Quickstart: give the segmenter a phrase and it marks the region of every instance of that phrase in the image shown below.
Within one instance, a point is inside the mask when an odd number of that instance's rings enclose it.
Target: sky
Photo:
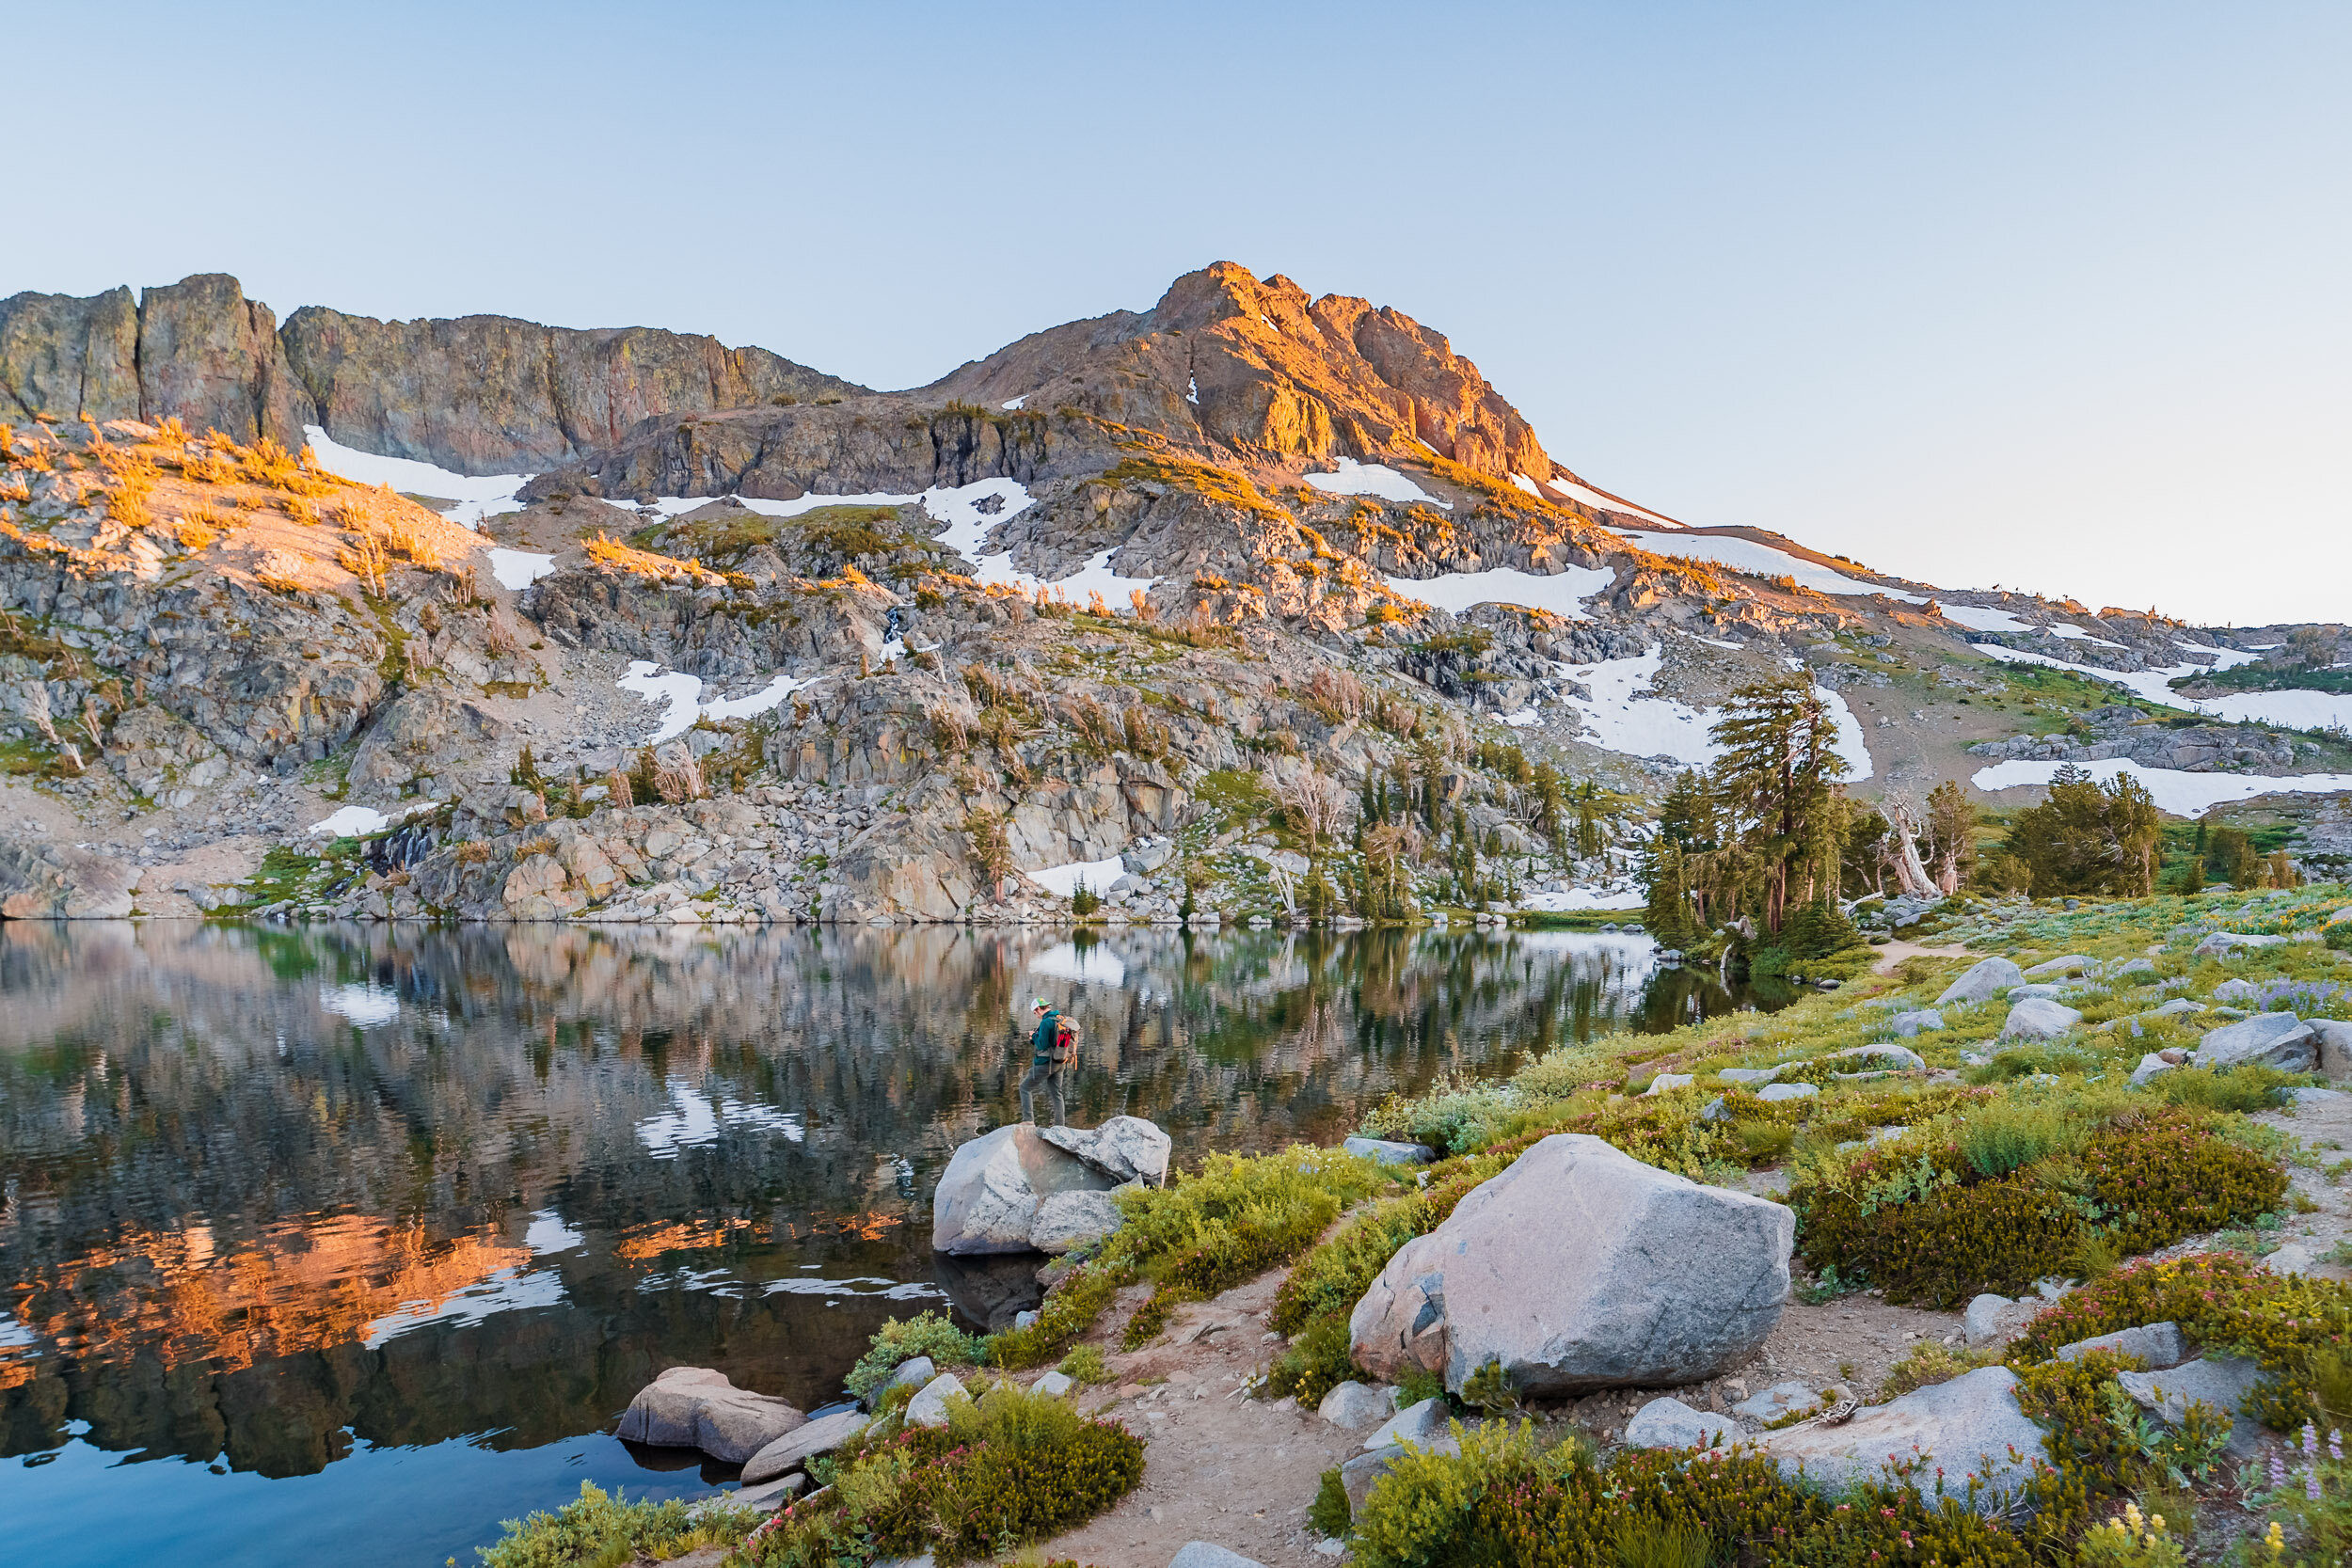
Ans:
[[[1353,5],[773,5],[162,6],[111,5],[103,37],[76,7],[28,8],[8,22],[12,55],[61,66],[11,73],[22,221],[0,245],[0,289],[84,293],[226,270],[282,314],[308,302],[389,319],[496,311],[569,325],[645,325],[715,333],[880,388],[920,384],[1046,325],[1153,302],[1175,276],[1218,259],[1397,308],[1451,337],[1581,477],[1692,524],[1749,524],[1944,587],[2009,586],[2223,624],[2352,619],[2352,8],[2339,4],[1872,4]]]

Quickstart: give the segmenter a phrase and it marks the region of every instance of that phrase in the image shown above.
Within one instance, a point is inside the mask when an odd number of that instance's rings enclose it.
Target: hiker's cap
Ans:
[[[1034,1000],[1033,1010],[1046,1010],[1051,1006],[1046,998],[1039,997]]]

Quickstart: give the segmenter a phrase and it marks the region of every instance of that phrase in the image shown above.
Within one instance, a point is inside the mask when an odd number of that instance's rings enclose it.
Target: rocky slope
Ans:
[[[1041,332],[917,391],[782,393],[798,366],[667,334],[575,335],[487,318],[389,326],[306,309],[279,330],[225,277],[84,302],[21,294],[0,309],[0,371],[10,396],[101,414],[170,388],[229,436],[172,419],[35,421],[7,433],[0,494],[0,678],[13,825],[0,814],[0,911],[14,914],[310,911],[382,917],[720,920],[1059,919],[1082,878],[1120,920],[1162,922],[1622,896],[1650,798],[1708,752],[1708,712],[1735,688],[1800,667],[1840,710],[1857,789],[1921,791],[1949,776],[2024,792],[2061,760],[2149,768],[2184,801],[2317,788],[2352,767],[2343,740],[2176,694],[2171,678],[2252,661],[2296,628],[2234,633],[2012,594],[1945,594],[1754,530],[1687,530],[1585,485],[1444,339],[1400,315],[1221,264],[1178,279],[1156,306]],[[463,467],[560,460],[470,530],[268,438],[322,405],[336,439]],[[1360,847],[1351,822],[1367,805],[1395,831]]]
[[[389,323],[318,307],[297,309],[280,326],[269,307],[246,298],[236,278],[211,273],[134,293],[126,287],[87,297],[24,293],[0,300],[0,411],[17,418],[180,420],[198,434],[215,428],[242,442],[267,437],[295,449],[308,424],[362,451],[425,461],[468,475],[539,468],[609,445],[647,418],[856,393],[864,389],[755,347],[727,348],[712,338],[644,328],[569,330],[498,316]]]

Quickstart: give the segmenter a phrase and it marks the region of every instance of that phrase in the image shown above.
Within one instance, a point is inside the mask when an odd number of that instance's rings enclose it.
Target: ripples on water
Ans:
[[[1104,935],[850,928],[673,933],[519,927],[450,930],[30,926],[0,927],[0,1511],[23,1561],[431,1564],[495,1537],[497,1520],[567,1499],[584,1478],[652,1497],[701,1488],[699,1468],[601,1436],[636,1390],[666,1365],[705,1364],[805,1405],[826,1402],[882,1317],[949,1306],[985,1324],[1034,1294],[1025,1264],[942,1265],[928,1250],[930,1188],[957,1143],[1013,1117],[1027,997],[1065,999],[1084,1026],[1085,1060],[1069,1082],[1072,1121],[1140,1114],[1170,1129],[1179,1158],[1341,1137],[1370,1103],[1447,1074],[1499,1075],[1558,1043],[1756,1005],[1685,970],[1653,971],[1647,940],[1625,934]]]

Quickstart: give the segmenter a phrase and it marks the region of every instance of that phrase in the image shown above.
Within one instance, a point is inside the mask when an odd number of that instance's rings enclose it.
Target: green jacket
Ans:
[[[1051,1065],[1053,1061],[1053,1050],[1057,1030],[1060,1016],[1057,1009],[1049,1009],[1042,1016],[1032,1035],[1032,1065]]]

